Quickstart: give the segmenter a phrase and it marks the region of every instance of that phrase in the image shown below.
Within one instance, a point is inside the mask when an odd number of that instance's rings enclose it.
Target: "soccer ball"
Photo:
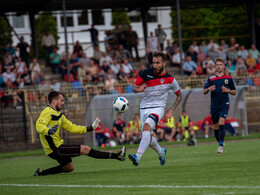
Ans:
[[[128,100],[124,97],[116,97],[113,102],[113,109],[117,112],[122,113],[126,111],[128,109],[129,105]]]

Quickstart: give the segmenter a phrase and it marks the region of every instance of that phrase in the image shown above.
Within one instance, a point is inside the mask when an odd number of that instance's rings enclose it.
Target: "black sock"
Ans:
[[[65,172],[62,167],[61,165],[54,167],[44,170],[40,172],[39,171],[39,175],[45,175],[56,174],[60,173]]]
[[[90,152],[89,152],[88,156],[99,159],[118,159],[118,155],[117,153],[107,152],[103,152],[95,150],[91,148]]]
[[[214,130],[215,137],[218,143],[219,141],[219,128],[218,130]]]
[[[223,125],[219,125],[219,129],[220,127],[219,132],[219,145],[222,146],[223,146],[224,142],[225,132],[225,126]]]

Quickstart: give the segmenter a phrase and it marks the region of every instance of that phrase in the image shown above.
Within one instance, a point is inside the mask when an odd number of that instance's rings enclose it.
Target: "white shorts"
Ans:
[[[161,107],[157,108],[154,108],[140,109],[140,115],[141,127],[141,131],[143,131],[143,127],[145,123],[148,123],[151,127],[152,131],[153,129],[162,118],[164,114],[165,109]]]

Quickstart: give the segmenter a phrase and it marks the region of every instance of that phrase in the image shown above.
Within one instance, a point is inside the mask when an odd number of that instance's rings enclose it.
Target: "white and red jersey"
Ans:
[[[145,83],[146,87],[140,106],[141,109],[148,108],[152,108],[161,107],[166,108],[166,104],[169,90],[173,90],[174,93],[177,94],[180,92],[180,88],[176,80],[169,73],[165,72],[165,74],[161,75],[157,75],[153,70],[153,68],[148,68],[139,74],[134,83],[136,86],[140,86]]]

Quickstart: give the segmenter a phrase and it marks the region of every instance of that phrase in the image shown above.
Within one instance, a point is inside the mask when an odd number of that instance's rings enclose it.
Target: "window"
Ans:
[[[88,25],[88,11],[86,10],[84,10],[80,12],[78,16],[78,24],[81,25]]]
[[[102,10],[95,10],[93,11],[92,9],[92,24],[97,25],[104,25],[104,13],[103,15]]]
[[[128,13],[130,21],[133,22],[140,22],[141,20],[141,15],[140,11],[139,11],[133,10],[135,11],[132,11]]]
[[[66,13],[66,18],[67,26],[74,26],[73,18],[73,14],[71,13]],[[64,24],[64,20],[62,14],[60,18],[61,22],[61,25],[63,28]]]
[[[14,16],[12,17],[13,27],[16,28],[24,28],[25,27],[24,20],[24,16]]]

